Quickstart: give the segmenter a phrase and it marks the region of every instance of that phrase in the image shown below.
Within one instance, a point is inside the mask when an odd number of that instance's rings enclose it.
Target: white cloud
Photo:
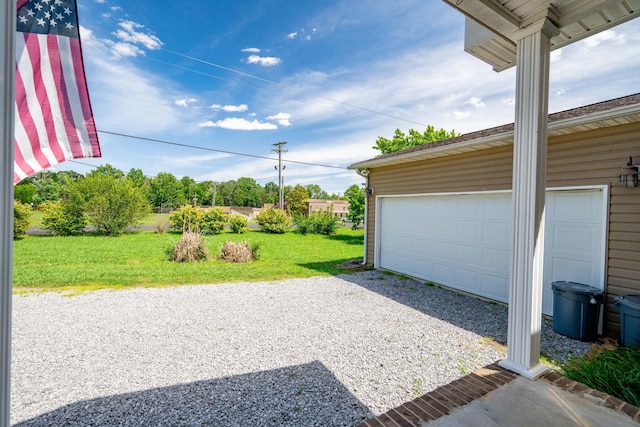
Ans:
[[[279,112],[278,114],[266,117],[267,120],[277,120],[279,124],[286,127],[291,126],[291,123],[289,119],[291,118],[291,114]]]
[[[114,6],[110,7],[110,10],[114,12],[121,11],[122,11],[122,7],[118,6]]]
[[[602,43],[608,41],[617,40],[619,38],[615,30],[609,29],[584,39],[582,43],[583,43],[586,48],[593,48],[598,46]]]
[[[234,105],[225,105],[223,106],[218,104],[214,104],[209,107],[210,108],[216,110],[222,110],[226,112],[243,112],[248,110],[248,106],[246,104]]]
[[[111,46],[111,51],[112,55],[116,58],[129,57],[135,57],[140,55],[144,56],[145,52],[137,46],[130,43],[114,42],[107,40],[106,43]]]
[[[258,48],[244,48],[246,49],[242,49],[241,52],[258,53],[259,53],[262,51]]]
[[[193,98],[188,98],[186,99],[180,99],[175,101],[175,104],[179,106],[186,107],[188,107],[189,104],[197,102],[197,99]]]
[[[136,67],[127,61],[113,61],[109,54],[113,48],[113,43],[107,40],[96,38],[91,31],[81,26],[80,31],[83,44],[85,66],[96,124],[101,130],[124,131],[134,135],[155,135],[183,125],[189,118],[172,103],[166,101],[170,99],[181,99],[172,88],[172,84]]]
[[[281,59],[276,57],[262,57],[258,55],[250,55],[247,59],[247,63],[252,64],[258,64],[267,67],[278,65],[281,61]]]
[[[233,130],[245,130],[249,131],[256,130],[272,130],[277,129],[277,125],[270,123],[261,122],[257,120],[250,121],[243,118],[224,118],[226,119],[215,121],[217,122],[209,121],[198,124],[201,127],[216,127]]]
[[[291,32],[293,33],[289,33],[287,36],[288,39],[295,39],[297,37],[298,33],[296,32]]]
[[[473,97],[468,100],[467,103],[477,108],[482,108],[486,106],[484,102],[482,102],[481,98]]]
[[[152,34],[138,31],[139,30],[145,28],[145,26],[141,24],[129,20],[125,20],[118,23],[122,30],[117,30],[114,34],[118,37],[129,42],[141,44],[151,50],[156,50],[162,48],[163,42],[158,37]]]

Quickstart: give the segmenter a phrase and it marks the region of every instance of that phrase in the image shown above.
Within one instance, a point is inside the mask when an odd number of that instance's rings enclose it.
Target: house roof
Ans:
[[[347,169],[364,169],[405,163],[447,156],[499,146],[512,144],[514,139],[514,124],[512,123],[462,135],[457,137],[438,141],[396,152],[383,155],[350,165]],[[635,122],[640,122],[640,93],[555,113],[548,116],[548,137],[575,133]]]

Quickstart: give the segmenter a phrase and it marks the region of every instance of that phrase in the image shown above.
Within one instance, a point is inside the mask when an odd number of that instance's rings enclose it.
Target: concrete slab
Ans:
[[[432,427],[467,426],[482,427],[505,426],[600,426],[615,427],[638,426],[636,422],[627,415],[597,404],[582,397],[564,390],[544,380],[531,381],[522,377],[519,377],[509,383],[455,410],[448,415],[430,422],[422,422],[421,425]]]

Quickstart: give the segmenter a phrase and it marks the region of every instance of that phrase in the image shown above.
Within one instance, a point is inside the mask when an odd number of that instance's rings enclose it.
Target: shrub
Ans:
[[[204,241],[199,233],[191,232],[185,232],[174,247],[171,254],[171,260],[175,262],[192,262],[205,260],[209,258],[209,253]]]
[[[245,241],[238,242],[226,241],[223,246],[219,255],[219,259],[227,262],[242,263],[250,262],[257,259],[257,246],[252,246],[249,242]]]
[[[231,216],[229,220],[231,230],[235,233],[240,234],[246,233],[248,230],[248,221],[244,216],[235,214]]]
[[[140,189],[134,186],[132,182],[124,178],[119,178],[111,174],[98,172],[89,174],[83,179],[67,183],[61,196],[63,206],[83,212],[89,223],[94,226],[99,233],[111,236],[118,236],[124,233],[128,227],[137,225],[141,219],[145,217],[149,209],[145,198]]]
[[[30,219],[31,207],[28,205],[14,200],[14,212],[13,235],[14,240],[25,235],[27,230],[30,225]]]
[[[223,209],[219,207],[214,207],[202,211],[199,217],[200,221],[200,229],[203,234],[218,234],[223,231],[224,228],[228,221],[228,215],[224,213]]]
[[[255,218],[263,230],[269,233],[282,234],[291,226],[291,222],[288,216],[284,211],[272,208],[264,210]]]
[[[39,206],[42,213],[42,223],[43,227],[55,235],[66,236],[72,235],[82,231],[85,225],[85,221],[83,211],[75,205],[68,205],[58,201],[50,202],[44,202]]]
[[[336,219],[332,212],[328,211],[321,212],[312,212],[309,217],[299,216],[294,221],[297,227],[296,231],[302,234],[310,233],[328,235],[334,234],[337,226],[336,223]]]
[[[185,205],[170,213],[169,218],[169,222],[172,229],[176,230],[180,230],[184,232],[197,232],[199,228],[201,212],[191,205]]]

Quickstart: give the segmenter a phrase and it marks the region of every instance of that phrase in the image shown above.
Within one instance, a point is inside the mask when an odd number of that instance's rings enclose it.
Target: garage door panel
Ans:
[[[597,252],[594,254],[595,246],[601,234],[588,225],[579,225],[557,224],[553,226],[552,233],[553,238],[551,242],[550,250],[559,251],[566,251],[570,253],[582,253],[587,255],[597,255]]]
[[[486,219],[492,218],[495,220],[501,219],[510,221],[511,217],[511,198],[509,193],[500,193],[488,195],[488,197],[483,199],[483,212],[482,217]]]
[[[499,301],[506,302],[508,301],[508,277],[487,274],[483,274],[482,279],[481,288],[484,295]]]
[[[476,241],[481,238],[481,227],[479,223],[474,221],[457,221],[456,226],[456,236],[459,241]]]
[[[598,201],[591,198],[586,197],[578,192],[571,194],[563,194],[558,197],[555,195],[550,199],[554,202],[553,219],[565,218],[571,218],[572,222],[585,222],[590,223],[601,219],[602,211],[599,207]]]
[[[457,244],[456,247],[456,253],[455,260],[457,265],[466,265],[474,267],[478,266],[479,262],[481,259],[481,253],[480,249],[476,246],[465,245],[463,244]]]
[[[508,271],[509,267],[509,251],[489,248],[482,248],[482,256],[481,265],[482,269],[488,269],[497,271],[501,272]]]
[[[384,197],[380,200],[378,221],[380,240],[377,247],[380,252],[379,266],[501,301],[507,301],[510,255],[511,193],[482,193],[439,196]],[[570,280],[602,288],[604,276],[604,194],[602,190],[556,191],[547,192],[545,234],[545,254],[543,280],[543,313],[552,315],[552,299],[551,282],[558,280]]]
[[[485,242],[491,242],[498,243],[501,247],[508,248],[508,244],[510,232],[509,224],[504,222],[500,223],[496,222],[487,222],[482,224],[483,234],[482,232],[482,237]]]

